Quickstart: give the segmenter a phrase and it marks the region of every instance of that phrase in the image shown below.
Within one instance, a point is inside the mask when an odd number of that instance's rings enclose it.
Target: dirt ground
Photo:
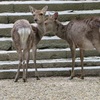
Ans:
[[[100,100],[100,77],[85,77],[84,81],[78,78],[74,78],[73,80],[68,80],[68,78],[66,77],[42,77],[41,79],[37,81],[35,78],[28,78],[28,82],[24,83],[21,78],[18,82],[15,83],[13,79],[10,79],[0,80],[0,100]]]

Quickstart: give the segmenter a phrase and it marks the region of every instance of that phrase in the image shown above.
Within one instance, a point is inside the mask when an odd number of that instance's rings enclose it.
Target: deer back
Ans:
[[[99,39],[100,35],[99,28],[100,23],[99,18],[93,17],[95,18],[90,18],[82,20],[76,20],[69,22],[67,30],[67,34],[69,35],[67,35],[69,39],[73,41],[77,47],[84,49],[94,49],[95,45],[99,45],[97,44],[100,43],[100,37]]]
[[[17,20],[14,24],[14,25],[11,31],[11,35],[15,44],[21,45],[21,47],[22,49],[29,48],[26,46],[31,45],[31,46],[28,47],[31,47],[32,45],[32,41],[33,43],[34,38],[34,34],[35,35],[30,24],[27,20],[23,19],[19,20]],[[30,44],[29,42],[30,40]]]

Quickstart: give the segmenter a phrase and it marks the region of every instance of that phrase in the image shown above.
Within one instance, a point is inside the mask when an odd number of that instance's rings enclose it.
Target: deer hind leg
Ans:
[[[26,61],[25,70],[25,77],[24,75],[25,79],[22,81],[26,82],[27,80],[27,73],[29,62],[30,55],[30,51],[28,50],[25,54]]]
[[[74,45],[70,46],[72,58],[72,69],[70,79],[69,77],[70,80],[73,79],[74,75],[74,71],[75,63],[75,55],[76,57],[75,45],[73,44]]]
[[[27,73],[27,69],[29,61],[29,54],[27,50],[23,50],[23,67],[22,65],[23,69],[23,82],[26,82],[27,78],[26,79]]]
[[[19,58],[19,61],[17,73],[15,77],[14,83],[15,82],[17,82],[19,78],[20,69],[22,65],[22,51],[20,51],[22,50],[18,51],[19,56],[18,54]]]
[[[32,50],[33,58],[35,70],[35,75],[37,80],[40,80],[39,75],[37,70],[36,61],[36,51],[37,49],[35,44],[34,43]]]
[[[83,64],[84,56],[84,52],[81,48],[80,50],[80,54],[81,66],[81,79],[84,79],[84,73],[83,70],[84,72],[83,68]]]

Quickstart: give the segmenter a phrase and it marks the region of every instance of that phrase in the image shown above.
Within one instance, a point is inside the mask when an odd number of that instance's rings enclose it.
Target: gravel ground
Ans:
[[[24,83],[23,82],[21,78],[17,83],[13,82],[15,80],[11,79],[0,80],[0,100],[100,100],[100,77],[85,77],[84,81],[78,78],[74,78],[73,80],[68,80],[68,78],[64,77],[49,77],[43,78],[43,77],[38,81],[34,78],[28,78],[28,82]]]

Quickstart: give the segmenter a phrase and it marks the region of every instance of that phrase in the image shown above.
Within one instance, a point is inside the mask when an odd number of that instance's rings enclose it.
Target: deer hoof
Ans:
[[[73,78],[73,76],[71,76],[67,79],[72,80]]]
[[[84,79],[84,76],[79,77],[82,79]]]
[[[26,79],[23,79],[23,82],[26,82]]]
[[[36,76],[36,79],[39,80],[40,80],[39,76]]]
[[[17,80],[14,80],[14,82],[17,82]]]
[[[18,80],[19,79],[15,79],[14,82],[17,82]]]

